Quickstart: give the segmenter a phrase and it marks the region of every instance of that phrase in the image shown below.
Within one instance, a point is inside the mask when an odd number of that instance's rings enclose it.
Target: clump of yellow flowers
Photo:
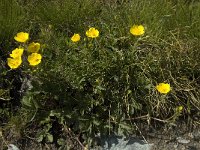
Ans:
[[[99,30],[93,27],[90,27],[85,33],[85,35],[89,38],[95,38],[99,37]],[[70,38],[72,42],[76,43],[76,42],[80,41],[81,37],[80,34],[76,33],[75,32],[71,38]]]
[[[27,60],[29,63],[29,65],[34,66],[38,65],[41,61],[42,57],[42,55],[38,53],[38,52],[40,48],[40,43],[31,42],[27,47],[26,44],[26,43],[29,39],[29,33],[23,32],[19,32],[14,38],[17,42],[24,43],[25,46],[23,46],[28,48],[26,49],[24,49],[24,48],[20,46],[19,48],[15,48],[10,55],[10,58],[7,58],[7,62],[8,66],[12,69],[17,69],[21,64],[23,59],[22,59],[24,51],[26,50],[28,55]]]
[[[171,88],[170,89],[170,84],[166,83],[159,83],[156,87],[156,88],[158,91],[159,92],[162,94],[168,94],[166,93],[170,92]]]

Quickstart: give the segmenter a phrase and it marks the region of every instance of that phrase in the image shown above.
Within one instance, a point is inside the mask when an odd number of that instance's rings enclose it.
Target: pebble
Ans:
[[[184,139],[181,137],[177,137],[177,139],[178,143],[185,144],[186,144],[190,143],[190,140]]]
[[[9,144],[8,147],[8,149],[6,150],[19,150],[19,148],[13,144]]]

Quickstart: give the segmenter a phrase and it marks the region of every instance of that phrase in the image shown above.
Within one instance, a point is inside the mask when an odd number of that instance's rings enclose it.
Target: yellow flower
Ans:
[[[91,38],[95,38],[99,36],[99,31],[96,29],[92,27],[93,28],[88,28],[90,29],[86,31],[86,36]]]
[[[74,42],[78,42],[80,39],[80,35],[78,34],[74,34],[71,38],[72,41]]]
[[[135,36],[139,36],[144,34],[145,33],[144,26],[140,25],[133,25],[130,29],[130,33],[134,35]]]
[[[179,106],[176,108],[177,112],[182,112],[183,108],[183,106]]]
[[[28,47],[28,52],[33,53],[37,53],[39,51],[40,47],[40,43],[37,43],[33,42],[29,44]]]
[[[21,57],[23,53],[24,49],[22,48],[17,48],[15,49],[14,49],[10,55],[10,57],[14,58]]]
[[[159,83],[156,87],[156,88],[159,92],[163,94],[167,94],[170,90],[170,84],[166,83]]]
[[[14,58],[7,58],[7,62],[8,66],[12,69],[16,69],[17,68],[21,65],[22,61],[21,57],[18,57]]]
[[[32,53],[32,54],[28,56],[28,61],[31,66],[35,66],[39,64],[40,63],[42,58],[41,54],[36,53]]]
[[[24,43],[29,39],[29,34],[25,32],[21,32],[17,33],[17,34],[14,38],[16,41]]]
[[[35,66],[39,64],[40,63],[42,58],[41,54],[36,53],[32,53],[32,54],[28,56],[28,61],[31,66]]]

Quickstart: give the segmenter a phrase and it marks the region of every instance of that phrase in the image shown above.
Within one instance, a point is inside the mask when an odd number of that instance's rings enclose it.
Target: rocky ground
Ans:
[[[177,126],[169,128],[169,129],[154,130],[147,132],[147,135],[146,135],[148,143],[153,143],[154,147],[153,145],[152,150],[200,150],[200,126],[196,126],[190,127],[188,125],[184,124],[178,124]]]
[[[107,139],[106,142],[104,141],[101,147],[95,148],[91,150],[97,150],[95,149],[102,150],[153,150],[200,150],[200,126],[192,124],[193,125],[191,125],[181,122],[176,125],[171,125],[159,127],[146,126],[144,129],[144,125],[140,133],[142,135],[133,135],[132,137],[124,139],[121,137],[112,137]]]
[[[99,138],[100,141],[99,144],[102,145],[91,149],[92,150],[200,150],[200,125],[189,125],[185,123],[180,123],[175,126],[176,125],[171,125],[165,126],[155,127],[140,124],[144,127],[137,126],[142,130],[135,135],[130,136],[132,137],[127,138],[118,136],[100,137]],[[35,141],[27,138],[28,139],[23,139],[13,140],[7,144],[13,144],[19,148],[19,150],[57,150],[58,148],[53,144],[39,144]],[[7,148],[3,148],[2,143],[2,141],[0,141],[0,149],[4,149],[7,150]],[[81,148],[77,148],[73,150],[81,150]],[[8,150],[16,150],[12,148]]]

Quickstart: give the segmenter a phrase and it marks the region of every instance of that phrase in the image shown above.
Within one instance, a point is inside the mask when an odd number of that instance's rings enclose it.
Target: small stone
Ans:
[[[188,136],[193,139],[194,139],[194,135],[192,133],[188,133]]]
[[[19,148],[13,144],[9,144],[8,147],[8,149],[6,150],[19,150]]]
[[[190,140],[184,139],[180,137],[177,137],[177,139],[178,143],[185,144],[191,143],[190,142]]]
[[[176,150],[178,148],[178,144],[175,144],[174,147]]]

